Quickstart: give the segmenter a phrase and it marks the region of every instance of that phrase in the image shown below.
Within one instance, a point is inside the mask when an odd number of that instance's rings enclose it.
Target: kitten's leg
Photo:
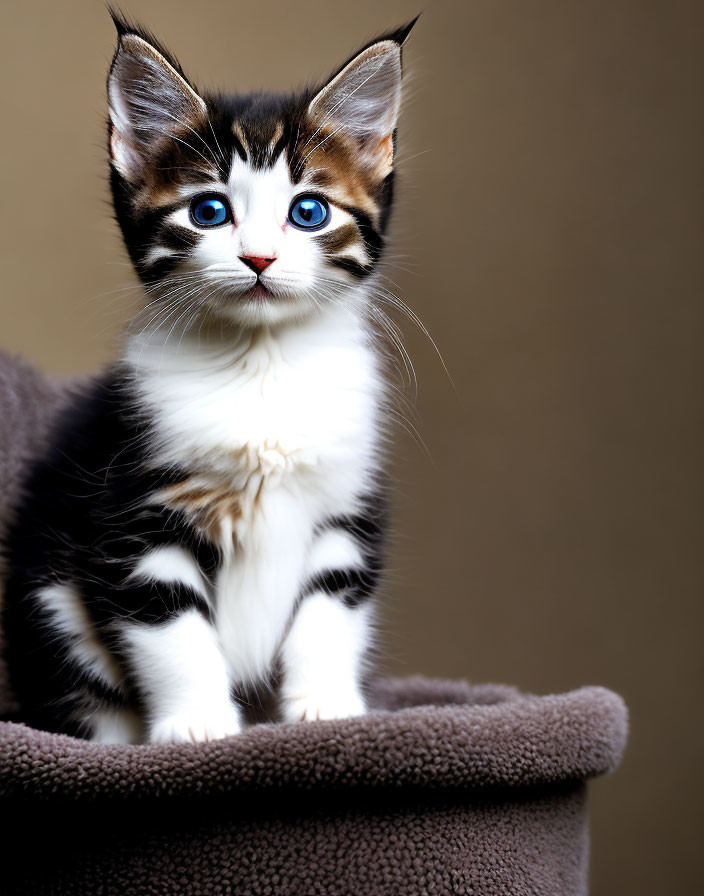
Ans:
[[[169,546],[150,551],[137,565],[131,577],[137,590],[142,589],[152,608],[159,601],[163,609],[157,622],[123,621],[120,625],[121,648],[133,680],[146,708],[147,740],[151,742],[177,742],[210,740],[233,734],[241,730],[240,712],[231,699],[231,689],[227,666],[214,629],[208,620],[206,594],[200,571],[192,557],[179,547]]]
[[[306,592],[281,649],[282,679],[282,715],[288,721],[337,718],[361,715],[366,709],[360,685],[360,675],[371,637],[371,607],[369,596],[377,576],[353,535],[341,528],[333,528],[322,533],[314,546],[310,560],[312,574]]]
[[[147,739],[151,742],[178,742],[211,740],[237,733],[241,728],[239,712],[230,698],[230,683],[224,658],[219,647],[214,629],[198,609],[184,611],[157,625],[130,623],[124,629],[123,637],[130,668],[147,708]]]
[[[359,684],[360,667],[367,645],[369,625],[369,607],[347,608],[338,597],[321,592],[305,596],[284,643],[281,653],[283,676],[281,691],[283,720],[290,721],[341,718],[362,715],[365,711],[365,703]]]

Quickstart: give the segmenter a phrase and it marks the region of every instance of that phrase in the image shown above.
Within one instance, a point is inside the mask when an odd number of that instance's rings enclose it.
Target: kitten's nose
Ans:
[[[276,260],[276,257],[246,256],[240,256],[240,260],[247,266],[257,273],[261,273]]]

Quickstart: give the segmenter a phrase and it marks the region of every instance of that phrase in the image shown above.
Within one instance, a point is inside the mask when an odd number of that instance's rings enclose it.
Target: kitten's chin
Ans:
[[[307,296],[293,293],[276,294],[266,287],[259,284],[252,289],[218,306],[217,313],[220,318],[240,326],[250,327],[271,326],[305,320],[320,311],[320,305]]]

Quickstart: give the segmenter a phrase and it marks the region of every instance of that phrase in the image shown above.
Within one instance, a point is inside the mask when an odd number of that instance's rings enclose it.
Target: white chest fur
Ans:
[[[193,487],[212,488],[224,496],[223,507],[231,507],[218,518],[219,535],[225,558],[213,595],[217,631],[234,680],[256,678],[266,671],[287,623],[304,578],[316,526],[327,517],[353,512],[375,465],[381,381],[376,360],[361,322],[351,312],[335,309],[311,322],[275,331],[239,334],[230,344],[198,342],[197,337],[169,342],[132,341],[128,358],[136,369],[137,385],[156,420],[159,437],[155,463],[177,466],[191,477]]]

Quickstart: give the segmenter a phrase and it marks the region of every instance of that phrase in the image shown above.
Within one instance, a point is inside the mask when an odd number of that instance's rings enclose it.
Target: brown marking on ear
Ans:
[[[388,134],[380,141],[377,153],[378,161],[377,166],[382,175],[390,173],[393,167],[394,155],[393,138],[393,134]]]

